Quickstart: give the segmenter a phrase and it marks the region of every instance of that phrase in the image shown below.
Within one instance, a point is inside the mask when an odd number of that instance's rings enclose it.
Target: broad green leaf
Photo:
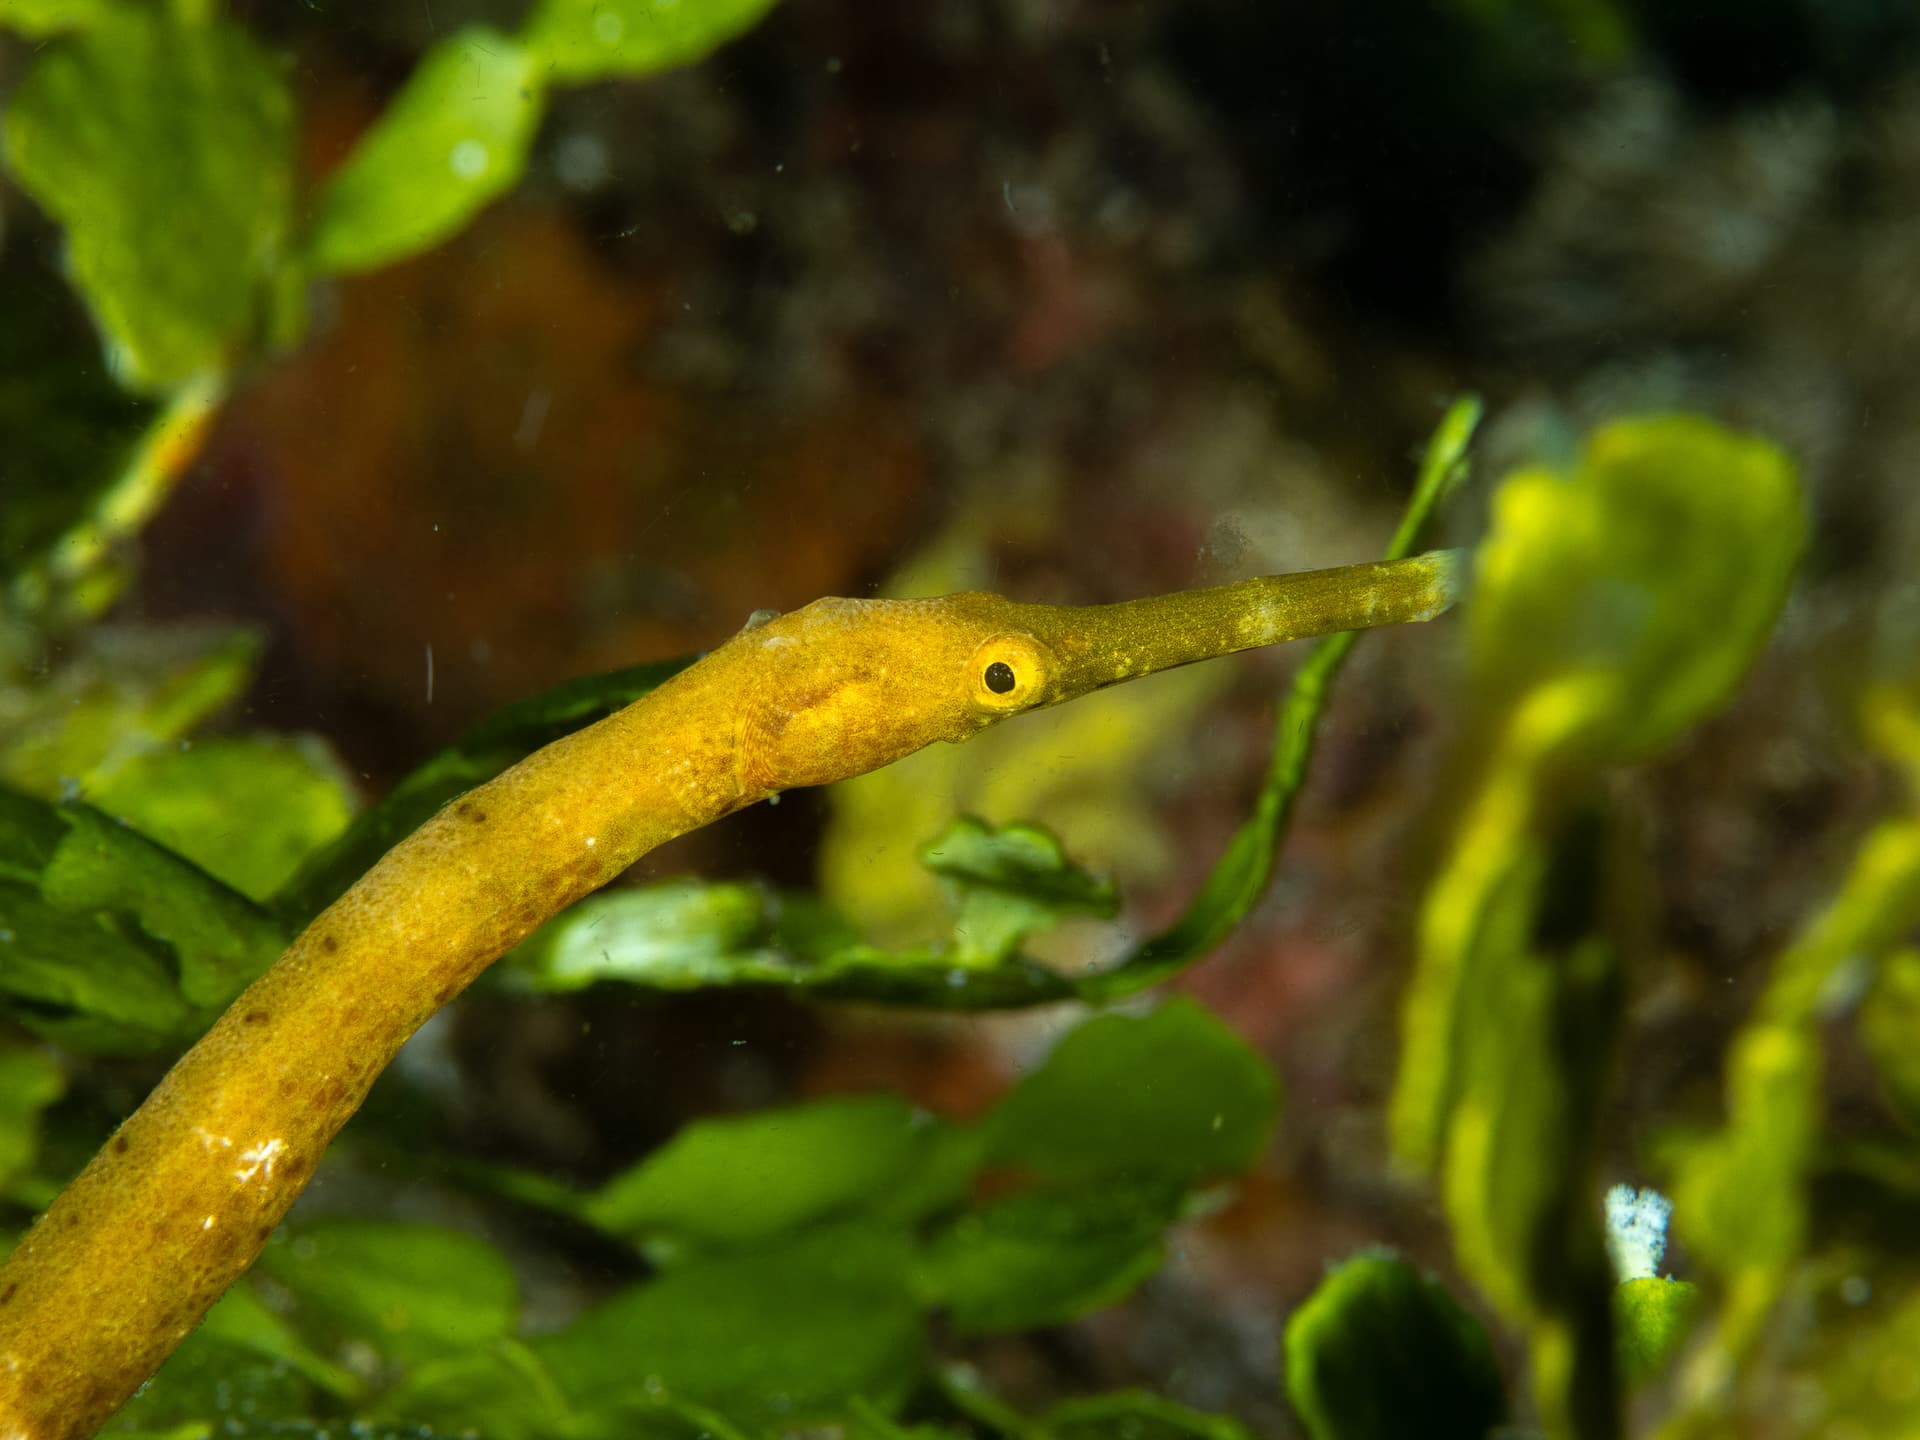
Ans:
[[[64,798],[103,782],[121,765],[160,746],[172,744],[234,698],[251,678],[261,642],[254,632],[214,626],[112,627],[91,628],[75,639],[72,654],[34,686],[0,685],[0,781],[49,799]]]
[[[466,1351],[510,1336],[516,1322],[519,1294],[510,1268],[491,1246],[459,1232],[421,1224],[336,1219],[311,1223],[266,1248],[259,1263],[265,1273],[294,1294],[300,1324],[325,1337],[361,1339],[398,1364],[411,1365]]]
[[[51,1056],[37,1049],[9,1048],[0,1051],[0,1192],[31,1169],[39,1149],[40,1113],[64,1093],[67,1080],[62,1066]]]
[[[697,658],[687,656],[578,679],[506,706],[407,775],[382,802],[361,813],[336,840],[311,857],[275,899],[275,909],[302,925],[342,894],[380,857],[453,798],[501,773],[535,749],[611,714],[651,690]]]
[[[756,885],[685,880],[619,890],[587,899],[545,924],[510,954],[508,975],[543,991],[564,992],[611,980],[624,980],[660,989],[683,989],[763,978],[776,983],[797,972],[795,962],[776,947],[773,931],[777,903]]]
[[[84,806],[54,807],[0,786],[0,986],[15,1020],[71,1048],[112,1054],[164,1050],[192,1037],[234,993],[273,961],[285,942],[279,927],[269,916],[186,861]]]
[[[733,1118],[702,1121],[689,1126],[666,1146],[602,1188],[584,1207],[585,1216],[602,1228],[648,1242],[649,1252],[664,1258],[692,1250],[762,1246],[823,1219],[855,1213],[897,1213],[890,1203],[921,1187],[924,1171],[960,1146],[952,1128],[889,1094],[838,1098]],[[971,1167],[944,1162],[946,1194],[927,1197],[936,1204],[959,1195],[969,1178]]]
[[[609,1412],[622,1405],[682,1401],[710,1407],[745,1427],[801,1424],[837,1415],[856,1395],[887,1403],[903,1394],[921,1369],[921,1319],[910,1281],[911,1252],[905,1234],[886,1228],[848,1224],[809,1231],[770,1251],[692,1260],[630,1290],[535,1347],[572,1404],[584,1410]]]
[[[126,8],[128,0],[0,0],[0,29],[12,29],[27,36],[44,37],[65,31],[92,26],[113,18]]]
[[[303,1341],[288,1322],[266,1306],[250,1283],[236,1284],[206,1313],[197,1332],[210,1340],[217,1340],[267,1361],[285,1362],[320,1390],[345,1402],[358,1399],[365,1386],[350,1372],[326,1359]]]
[[[984,970],[958,965],[949,947],[888,951],[861,944],[849,923],[806,896],[777,896],[751,884],[672,881],[592,895],[549,921],[508,955],[500,972],[503,982],[543,991],[570,991],[603,981],[623,981],[662,991],[733,986],[809,989],[824,995],[867,1002],[963,1010],[1029,1005],[1074,998],[1073,982],[1018,956]]]
[[[944,883],[956,914],[954,956],[956,963],[973,967],[996,966],[1012,958],[1030,933],[1051,927],[1070,914],[1111,918],[1119,904],[1111,886],[1070,863],[1056,837],[1036,826],[1017,823],[996,829],[969,817],[961,817],[922,850],[923,861]]]
[[[139,1054],[167,1049],[188,1039],[195,1031],[195,1013],[181,995],[174,971],[125,918],[111,913],[68,913],[48,904],[36,887],[0,879],[0,990],[8,1016],[27,1028],[70,1049],[88,1053]]]
[[[101,1433],[106,1436],[142,1435],[200,1423],[208,1428],[184,1433],[212,1436],[284,1434],[281,1423],[304,1420],[329,1408],[328,1397],[287,1360],[264,1356],[250,1345],[235,1342],[204,1326],[186,1337],[148,1384],[122,1407]],[[222,1423],[231,1416],[247,1427],[235,1432]]]
[[[1066,1402],[1047,1412],[1038,1425],[1044,1440],[1250,1440],[1250,1432],[1238,1421],[1225,1416],[1203,1413],[1143,1391],[1128,1391]]]
[[[1047,1060],[995,1109],[985,1123],[989,1164],[1017,1168],[1048,1184],[1079,1185],[1130,1177],[1158,1177],[1188,1182],[1244,1171],[1266,1147],[1278,1102],[1273,1072],[1230,1030],[1192,1001],[1178,998],[1143,1018],[1109,1015],[1090,1019],[1062,1039]]]
[[[460,1354],[454,1354],[419,1365],[398,1385],[384,1394],[365,1417],[377,1423],[418,1425],[440,1435],[477,1434],[489,1440],[544,1440],[576,1433],[575,1416],[539,1358],[523,1342],[503,1338]]]
[[[1616,1360],[1610,1300],[1615,1284],[1601,1232],[1595,1167],[1598,1121],[1622,1005],[1618,947],[1604,928],[1625,909],[1608,882],[1603,819],[1582,813],[1564,827],[1549,855],[1526,846],[1487,914],[1470,958],[1458,1029],[1458,1081],[1448,1127],[1442,1190],[1461,1268],[1511,1319],[1526,1325],[1533,1365],[1534,1397],[1546,1433],[1556,1436],[1610,1437],[1617,1422]]]
[[[1495,704],[1570,681],[1593,681],[1581,689],[1583,712],[1562,739],[1610,759],[1639,756],[1669,742],[1723,703],[1765,641],[1781,608],[1805,538],[1796,468],[1776,446],[1696,416],[1672,415],[1616,422],[1592,432],[1573,476],[1536,469],[1511,474],[1495,492],[1493,529],[1480,549],[1468,621],[1474,689]]]
[[[1404,1049],[1389,1121],[1400,1158],[1421,1169],[1436,1163],[1458,1081],[1459,1027],[1478,968],[1506,963],[1481,938],[1530,847],[1550,842],[1557,811],[1595,782],[1606,765],[1637,758],[1672,739],[1723,701],[1763,643],[1786,593],[1804,534],[1794,467],[1775,447],[1691,416],[1622,421],[1595,431],[1570,477],[1535,469],[1512,474],[1494,494],[1494,527],[1480,548],[1470,606],[1465,784],[1445,860],[1422,905],[1418,964],[1404,1001]]]
[[[229,365],[262,326],[264,289],[282,261],[292,202],[292,107],[278,68],[238,25],[177,23],[158,7],[127,7],[111,23],[54,41],[34,62],[15,93],[4,124],[7,161],[19,183],[67,229],[71,268],[102,329],[125,354],[127,376],[143,388],[163,388]]]
[[[205,741],[152,751],[121,766],[89,795],[91,802],[178,853],[253,900],[266,900],[290,877],[303,859],[340,834],[352,816],[350,783],[317,740],[253,737]]]
[[[986,1205],[959,1218],[932,1240],[920,1264],[920,1279],[926,1297],[946,1309],[957,1330],[974,1333],[1015,1330],[1062,1323],[1122,1299],[1160,1267],[1164,1254],[1162,1236],[1183,1208],[1183,1188],[1177,1181],[1104,1181],[1069,1191],[1035,1191]]]
[[[618,76],[636,76],[695,62],[753,26],[771,7],[774,0],[538,0],[521,37],[543,71],[559,83],[578,83]]]
[[[106,910],[127,916],[144,936],[167,947],[175,958],[181,994],[190,1005],[217,1009],[267,968],[283,949],[287,938],[276,922],[244,898],[164,848],[86,807],[70,806],[59,811],[70,832],[57,847],[41,878],[41,894],[50,905],[69,914]]]
[[[1920,1046],[1915,1043],[1920,1034],[1920,950],[1904,949],[1886,960],[1857,1017],[1861,1042],[1872,1060],[1885,1094],[1910,1126],[1920,1130]]]
[[[306,253],[316,269],[335,273],[372,269],[429,249],[463,228],[480,209],[518,182],[544,107],[545,68],[540,57],[500,32],[476,25],[437,43],[346,161],[323,186]]]
[[[1690,1283],[1646,1276],[1622,1283],[1615,1293],[1616,1342],[1624,1375],[1630,1384],[1642,1383],[1658,1375],[1677,1351],[1698,1313],[1701,1297],[1697,1288]]]
[[[1870,830],[1834,898],[1810,921],[1776,962],[1754,1015],[1735,1036],[1726,1065],[1726,1124],[1685,1153],[1674,1183],[1675,1226],[1696,1256],[1724,1277],[1726,1294],[1689,1369],[1695,1377],[1732,1370],[1750,1354],[1806,1243],[1809,1225],[1807,1177],[1818,1147],[1822,1106],[1822,1030],[1836,985],[1870,983],[1884,999],[1902,983],[1898,962],[1877,982],[1876,969],[1898,952],[1920,918],[1920,821],[1897,817]],[[1715,1387],[1698,1378],[1687,1388],[1697,1396]],[[1913,1047],[1910,1035],[1896,1038],[1895,1049]]]
[[[0,880],[10,880],[37,889],[42,874],[67,831],[55,806],[0,784]]]
[[[1285,1386],[1290,1401],[1312,1440],[1396,1440],[1415,1435],[1432,1440],[1482,1440],[1505,1419],[1506,1405],[1500,1374],[1484,1329],[1438,1282],[1392,1254],[1358,1256],[1337,1266],[1287,1321],[1284,1342]]]
[[[1857,1436],[1909,1440],[1916,1432],[1916,1396],[1920,1389],[1920,1281],[1907,1254],[1880,1257],[1841,1252],[1822,1263],[1820,1280],[1792,1328],[1804,1353],[1790,1356],[1798,1431],[1814,1435]],[[1777,1412],[1753,1416],[1744,1431],[1734,1423],[1719,1433],[1758,1433],[1778,1420]],[[1914,1197],[1909,1193],[1903,1218],[1909,1227]],[[1896,1249],[1903,1248],[1909,1229],[1892,1240]]]

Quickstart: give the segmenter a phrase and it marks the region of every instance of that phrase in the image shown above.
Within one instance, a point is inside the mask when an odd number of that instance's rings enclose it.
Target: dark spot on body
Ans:
[[[123,1134],[114,1138],[113,1149],[116,1154],[126,1154],[130,1149],[130,1142]]]
[[[245,1023],[258,1025],[266,1023],[270,1019],[269,1012],[263,1009],[253,1009],[245,1013],[244,1017]]]
[[[258,1229],[256,1235],[257,1244],[263,1248],[274,1233],[275,1226],[266,1224]]]
[[[3,1292],[0,1292],[0,1305],[8,1304],[20,1288],[17,1281],[8,1285]]]
[[[337,939],[331,934],[321,936],[320,943],[323,950],[329,954],[336,953],[338,949]]]

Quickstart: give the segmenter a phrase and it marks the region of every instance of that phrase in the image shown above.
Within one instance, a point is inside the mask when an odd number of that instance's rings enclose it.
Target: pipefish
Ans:
[[[90,1434],[143,1382],[255,1258],[379,1073],[420,1025],[550,915],[606,883],[655,846],[785,790],[861,775],[939,740],[958,744],[1005,719],[1183,664],[1297,638],[1432,618],[1458,598],[1460,557],[1439,550],[1411,558],[1279,576],[1107,605],[1057,608],[976,592],[922,600],[822,599],[789,614],[762,618],[621,711],[551,744],[440,810],[321,913],[175,1065],[0,1267],[0,1440],[63,1440]]]

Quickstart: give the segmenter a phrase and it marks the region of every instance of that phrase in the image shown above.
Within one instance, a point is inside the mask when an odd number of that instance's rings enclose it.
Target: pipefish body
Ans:
[[[861,775],[937,741],[962,742],[1001,720],[1179,665],[1290,639],[1432,618],[1457,598],[1459,556],[1446,552],[1283,576],[1103,606],[1055,608],[975,592],[925,600],[822,600],[749,627],[620,712],[555,742],[440,810],[314,920],[182,1058],[0,1266],[0,1440],[65,1440],[91,1434],[153,1371],[256,1257],[313,1172],[321,1154],[405,1040],[499,956],[557,911],[606,883],[655,846],[781,791]]]

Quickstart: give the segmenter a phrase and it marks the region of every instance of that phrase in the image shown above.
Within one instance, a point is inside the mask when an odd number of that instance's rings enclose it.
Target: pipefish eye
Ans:
[[[1016,711],[1034,703],[1044,694],[1051,671],[1051,657],[1039,643],[1024,634],[1010,633],[992,637],[976,648],[969,665],[969,683],[973,701],[981,708],[998,713]]]

